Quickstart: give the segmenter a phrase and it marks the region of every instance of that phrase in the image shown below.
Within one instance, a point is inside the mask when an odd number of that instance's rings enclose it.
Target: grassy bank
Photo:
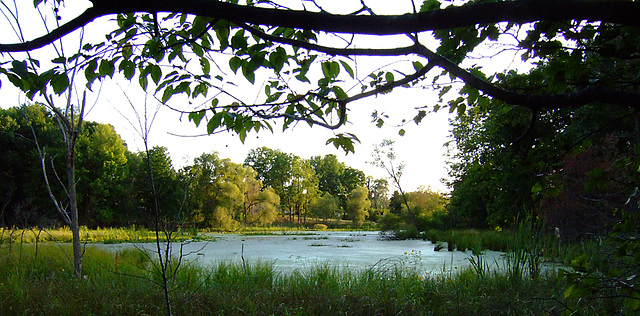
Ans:
[[[144,228],[107,228],[89,229],[81,226],[80,233],[82,243],[113,243],[134,242],[138,243],[153,242],[157,239],[155,232]],[[0,244],[9,244],[50,242],[67,243],[72,242],[72,235],[71,230],[67,227],[53,229],[43,229],[33,228],[29,229],[9,228],[0,228]],[[180,241],[203,238],[204,237],[195,230],[177,232],[172,235],[172,239],[176,241]],[[160,233],[160,239],[164,241],[166,239],[163,233]]]
[[[503,231],[466,229],[462,230],[438,230],[434,229],[424,232],[420,237],[440,245],[443,250],[453,251],[480,250],[491,250],[503,252],[513,252],[526,251],[546,260],[551,260],[561,262],[567,265],[576,258],[584,254],[594,254],[599,253],[601,246],[601,240],[593,239],[569,242],[564,242],[553,233],[540,227],[524,224],[516,229]]]
[[[254,226],[244,227],[236,231],[228,232],[229,233],[260,234],[302,232],[313,230],[366,230],[371,231],[376,229],[376,224],[368,221],[361,227],[354,227],[351,221],[339,220],[331,220],[327,222],[318,221],[311,218],[305,223],[291,222],[282,218],[278,222],[268,226]],[[80,230],[81,242],[86,243],[128,243],[133,242],[137,243],[154,242],[156,238],[155,232],[147,229],[134,227],[126,228],[104,228],[90,229],[82,226]],[[55,242],[64,243],[72,243],[72,234],[70,229],[66,227],[51,229],[30,228],[26,229],[16,228],[0,228],[0,244],[37,243]],[[204,230],[189,229],[174,233],[171,238],[175,241],[179,241],[199,239],[206,239],[207,233],[228,233],[226,232],[212,229]],[[159,233],[162,241],[166,240],[164,233]]]
[[[211,267],[184,265],[170,284],[173,309],[177,314],[188,315],[394,315],[402,314],[407,315],[526,315],[558,314],[577,311],[583,314],[611,314],[619,311],[621,305],[614,300],[566,301],[563,295],[564,283],[555,273],[538,278],[516,278],[494,273],[476,273],[472,269],[458,274],[424,277],[406,270],[353,272],[322,265],[306,271],[285,275],[275,270],[272,265],[263,263],[249,263],[245,270],[242,265],[222,264]],[[107,314],[115,315],[146,314],[156,315],[164,312],[163,297],[153,265],[145,255],[135,250],[113,253],[87,247],[84,261],[84,277],[81,281],[73,278],[69,261],[62,250],[71,251],[52,244],[36,246],[32,245],[0,249],[0,314],[54,315]]]

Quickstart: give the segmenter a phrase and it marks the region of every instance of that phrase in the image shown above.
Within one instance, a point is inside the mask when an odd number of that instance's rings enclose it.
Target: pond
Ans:
[[[216,241],[206,242],[191,242],[184,245],[183,252],[188,254],[187,258],[194,260],[206,265],[224,261],[229,262],[242,263],[242,256],[247,263],[264,262],[272,263],[277,270],[284,273],[311,268],[322,264],[355,270],[368,269],[387,269],[399,266],[408,267],[427,274],[437,274],[454,272],[470,265],[469,258],[473,256],[470,251],[464,252],[457,251],[451,252],[445,250],[435,251],[433,242],[419,240],[390,240],[378,232],[341,232],[327,232],[320,231],[308,233],[295,233],[260,235],[224,234],[209,234]],[[485,261],[493,268],[503,266],[504,259],[501,252],[484,251]],[[135,247],[133,244],[99,245],[111,250]],[[140,244],[136,246],[154,251],[156,244]],[[172,250],[177,251],[179,247],[177,243]]]

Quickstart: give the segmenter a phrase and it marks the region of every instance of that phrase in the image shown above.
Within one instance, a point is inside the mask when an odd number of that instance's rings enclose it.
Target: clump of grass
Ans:
[[[321,236],[319,237],[303,237],[303,240],[325,240],[329,238],[326,236]]]
[[[423,238],[432,241],[433,243],[446,242],[450,251],[457,250],[464,251],[474,249],[488,249],[498,251],[507,251],[508,249],[509,239],[512,237],[507,233],[492,231],[486,231],[470,229],[465,230],[450,230],[446,231],[436,230],[430,230],[424,233]]]
[[[318,223],[319,224],[314,224],[312,228],[313,230],[317,230],[322,231],[327,230],[328,226],[327,225]]]

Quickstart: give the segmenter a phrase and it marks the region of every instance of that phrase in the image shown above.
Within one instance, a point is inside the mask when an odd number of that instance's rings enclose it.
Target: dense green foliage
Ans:
[[[368,192],[367,188],[363,187],[358,187],[352,191],[347,200],[347,205],[346,210],[348,211],[353,222],[357,227],[361,227],[364,222],[365,217],[369,215],[367,210],[370,208],[370,202],[368,199]]]
[[[25,107],[22,112],[17,108],[0,111],[0,129],[2,130],[0,140],[2,150],[0,154],[2,172],[0,172],[1,215],[0,219],[4,225],[12,225],[23,224],[32,225],[54,221],[56,214],[47,195],[41,193],[46,192],[45,184],[42,180],[42,170],[40,166],[40,158],[32,142],[33,136],[31,128],[35,131],[41,144],[47,148],[47,152],[50,157],[55,157],[63,154],[59,145],[55,145],[59,135],[59,131],[56,127],[51,115],[40,106]],[[62,168],[63,159],[55,159],[53,162],[57,168]]]
[[[347,200],[350,193],[358,187],[364,185],[365,180],[365,176],[363,172],[348,166],[343,163],[339,162],[335,155],[330,154],[323,157],[317,156],[311,158],[310,162],[314,169],[319,181],[319,188],[322,192],[326,192],[339,199],[341,208],[346,211]]]
[[[150,163],[162,222],[190,227],[235,230],[242,226],[263,226],[273,223],[279,213],[298,214],[298,221],[306,218],[323,191],[319,186],[316,170],[310,160],[266,148],[252,149],[243,165],[218,157],[217,153],[206,153],[195,159],[192,165],[176,170],[165,147],[154,147],[149,150]],[[76,173],[78,184],[79,224],[88,227],[140,226],[153,227],[155,220],[155,200],[152,190],[146,152],[132,153],[111,126],[86,121],[77,143]],[[36,104],[0,111],[0,128],[2,147],[0,181],[3,187],[1,201],[2,226],[45,227],[60,226],[60,221],[45,190],[40,156],[34,143],[34,133],[46,154],[44,159],[50,179],[64,178],[64,160],[57,157],[64,154],[59,131],[51,114],[42,106]],[[340,185],[341,194],[353,191],[352,186],[361,184],[364,173],[337,161],[335,156],[327,155],[343,170],[339,173],[346,185]],[[311,215],[326,219],[333,218],[343,209],[339,202],[334,206],[328,204],[329,209],[316,211]],[[49,179],[55,194],[63,194],[61,187]]]
[[[489,107],[477,107],[458,117],[454,123],[452,144],[454,149],[450,164],[451,185],[453,189],[449,208],[450,214],[458,227],[509,227],[526,218],[540,216],[553,226],[559,228],[568,237],[588,233],[602,233],[605,225],[614,219],[613,213],[614,209],[628,208],[627,201],[630,181],[628,164],[634,155],[636,113],[631,109],[604,110],[603,106],[589,106],[573,110],[551,111],[547,113],[538,113],[533,124],[530,111],[516,109],[503,105],[496,104]]]
[[[448,224],[449,218],[446,207],[449,199],[443,194],[432,190],[429,188],[420,187],[417,191],[407,193],[403,196],[397,191],[394,192],[389,201],[389,211],[385,213],[383,217],[379,219],[380,229],[387,231],[395,231],[397,236],[410,237],[416,237],[419,232],[427,232],[432,229],[440,229],[445,228]],[[407,205],[412,210],[415,223],[415,227],[411,221],[411,215],[407,210]]]
[[[538,220],[546,225],[547,234],[554,234],[564,242],[597,239],[606,245],[597,256],[574,258],[566,275],[569,282],[565,293],[566,297],[606,297],[610,289],[625,299],[625,304],[636,311],[640,306],[640,296],[635,279],[638,271],[639,245],[633,242],[638,236],[638,172],[640,164],[638,157],[639,143],[637,100],[628,104],[615,106],[606,103],[609,98],[575,107],[548,107],[542,103],[536,108],[515,107],[499,99],[489,99],[470,105],[453,120],[450,162],[451,185],[452,189],[447,222],[456,227],[474,227],[500,230],[506,228],[517,229],[523,221]],[[568,23],[538,23],[520,43],[535,43],[523,48],[522,60],[536,59],[535,67],[525,74],[512,72],[497,75],[499,85],[511,90],[531,91],[543,95],[566,92],[576,93],[594,81],[607,86],[628,88],[637,91],[637,75],[640,64],[636,58],[640,42],[638,29],[612,24],[591,25],[574,22]]]

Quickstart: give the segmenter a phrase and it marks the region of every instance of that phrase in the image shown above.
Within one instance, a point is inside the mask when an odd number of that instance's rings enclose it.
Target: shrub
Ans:
[[[314,224],[312,228],[314,229],[312,230],[326,230],[328,226],[324,224],[321,224],[317,223],[319,224]]]

